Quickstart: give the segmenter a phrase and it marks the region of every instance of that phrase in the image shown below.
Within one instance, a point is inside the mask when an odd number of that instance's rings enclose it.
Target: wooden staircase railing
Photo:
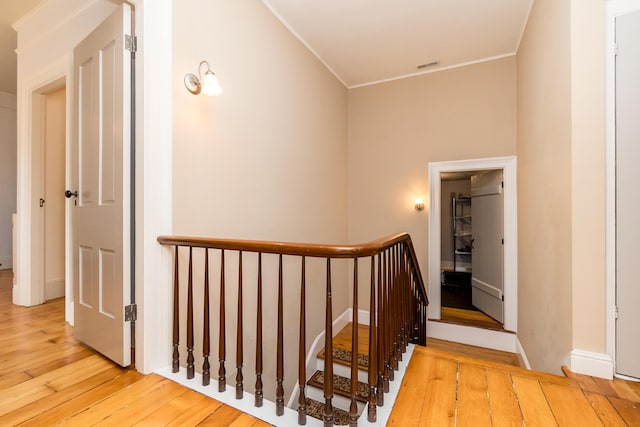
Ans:
[[[193,248],[204,248],[202,353],[203,357],[202,382],[205,386],[210,384],[210,304],[209,253],[212,249],[220,255],[218,362],[218,391],[223,392],[226,387],[226,329],[225,292],[228,286],[225,280],[225,252],[232,251],[238,252],[238,269],[236,327],[236,364],[235,387],[237,399],[242,399],[244,390],[243,355],[243,252],[257,253],[257,285],[255,375],[255,406],[263,406],[263,357],[265,346],[263,342],[263,301],[262,254],[278,254],[277,324],[275,398],[277,416],[284,413],[284,405],[283,268],[283,256],[300,258],[301,273],[299,310],[298,371],[299,383],[298,424],[306,424],[305,386],[307,378],[305,359],[307,350],[306,345],[307,315],[306,270],[307,258],[326,258],[324,398],[324,426],[333,426],[333,374],[332,259],[353,259],[353,335],[352,340],[350,425],[357,426],[358,340],[357,331],[358,317],[359,259],[370,259],[369,307],[369,352],[368,379],[369,393],[367,420],[375,423],[377,416],[376,407],[384,405],[384,397],[408,343],[426,345],[426,309],[428,302],[423,280],[410,236],[404,232],[361,245],[325,245],[171,236],[157,237],[160,244],[174,247],[175,255],[173,293],[173,318],[172,371],[178,373],[180,366],[180,296],[179,253],[181,247],[188,248],[188,264],[186,302],[186,359],[187,379],[195,377],[194,354]]]

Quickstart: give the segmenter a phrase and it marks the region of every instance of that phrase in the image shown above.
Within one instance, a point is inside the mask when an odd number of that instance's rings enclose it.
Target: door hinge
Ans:
[[[137,307],[136,303],[131,305],[125,306],[125,321],[136,321],[137,319]]]
[[[504,238],[501,239],[501,244],[504,245]]]
[[[615,319],[618,319],[619,317],[619,307],[617,306],[615,306],[614,311],[614,315]]]
[[[504,181],[502,181],[501,184],[501,188],[504,188]]]
[[[502,294],[501,299],[504,303],[504,295],[503,296]]]
[[[616,42],[614,45],[614,54],[616,57],[619,53],[619,50],[618,45]]]
[[[137,37],[126,34],[125,35],[125,49],[133,53],[137,51]]]

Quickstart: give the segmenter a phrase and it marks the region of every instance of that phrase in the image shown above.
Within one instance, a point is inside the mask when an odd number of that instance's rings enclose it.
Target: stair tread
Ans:
[[[348,378],[334,374],[333,379],[334,393],[351,399],[351,380]],[[365,403],[368,401],[369,393],[369,388],[368,384],[358,381],[358,389],[356,397],[357,401]],[[312,386],[323,389],[324,384],[324,372],[317,370],[307,382],[308,386]]]
[[[352,355],[351,351],[334,347],[332,350],[333,358],[334,363],[336,363],[347,366],[351,366],[351,359]],[[366,371],[368,368],[369,363],[368,356],[359,353],[357,357],[358,361],[358,369]],[[316,356],[320,359],[325,359],[325,350],[323,348]]]
[[[315,400],[310,398],[305,398],[306,408],[306,413],[310,416],[319,420],[323,421],[324,403]],[[333,409],[334,425],[349,425],[350,423],[349,416],[348,412],[338,408],[334,407]]]

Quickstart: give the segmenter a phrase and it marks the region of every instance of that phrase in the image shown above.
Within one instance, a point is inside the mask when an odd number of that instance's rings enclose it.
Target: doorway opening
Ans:
[[[501,346],[511,352],[515,342],[515,335],[511,333],[517,331],[517,206],[516,158],[511,156],[493,158],[429,163],[429,244],[428,290],[430,303],[428,310],[429,320],[442,321],[442,293],[443,271],[442,213],[443,197],[446,203],[453,205],[450,194],[443,195],[442,182],[443,173],[478,173],[482,171],[502,171],[503,191],[502,227],[504,242],[500,241],[503,253],[503,261],[502,274],[504,289],[499,298],[504,303],[502,320],[503,330],[514,336],[507,338],[493,334],[497,339],[494,347],[484,338],[482,343],[475,327],[473,331],[460,330],[455,332],[458,341],[469,344],[495,348]],[[473,262],[473,258],[465,262],[461,258],[468,255],[462,255],[457,259],[455,268],[450,269],[462,271]],[[430,334],[437,334],[439,330],[445,331],[442,326],[437,325],[431,329]],[[465,245],[461,244],[462,253],[473,251],[464,251]],[[453,267],[453,260],[450,261],[449,267]],[[460,216],[468,215],[463,212]]]
[[[496,330],[504,330],[503,323],[503,254],[501,242],[503,238],[503,219],[504,203],[502,195],[502,170],[493,170],[441,172],[441,320],[450,323]]]
[[[40,203],[44,219],[43,233],[44,287],[44,301],[65,297],[65,200],[64,196],[66,171],[66,88],[63,86],[43,95],[43,120],[42,153],[43,161],[41,191],[42,195]]]

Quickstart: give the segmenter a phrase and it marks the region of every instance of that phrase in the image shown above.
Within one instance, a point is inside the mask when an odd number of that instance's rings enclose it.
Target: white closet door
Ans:
[[[621,16],[616,19],[616,41],[619,49],[616,58],[616,254],[616,303],[618,307],[618,318],[616,322],[616,372],[625,375],[640,378],[640,271],[637,266],[640,255],[640,194],[637,189],[640,178],[640,68],[640,11],[632,14]]]

